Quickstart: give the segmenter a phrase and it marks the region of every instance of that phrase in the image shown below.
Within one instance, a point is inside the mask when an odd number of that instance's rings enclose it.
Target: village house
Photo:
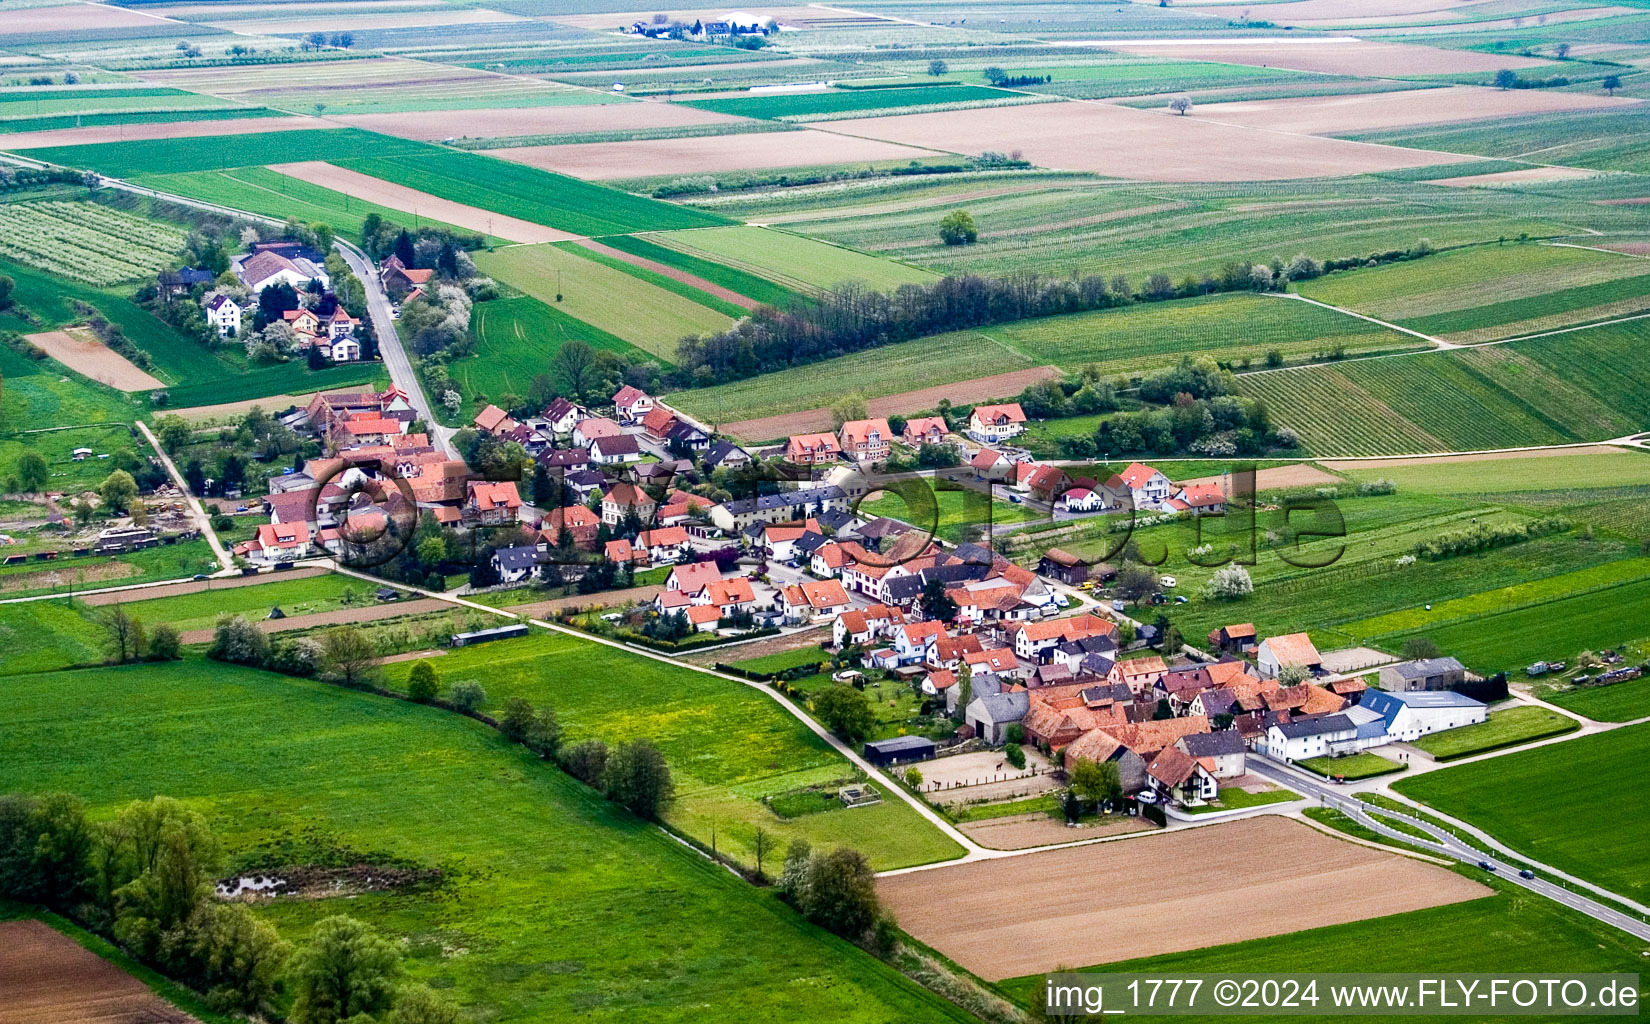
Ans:
[[[1322,670],[1322,659],[1306,632],[1269,637],[1259,644],[1256,657],[1257,669],[1263,678],[1278,678],[1283,668],[1290,665],[1302,667],[1315,675]]]
[[[1006,741],[1009,726],[1022,722],[1029,710],[1029,693],[1023,690],[990,694],[975,698],[964,710],[965,723],[973,730],[975,735],[992,745],[1000,745]]]
[[[591,417],[577,422],[574,426],[571,437],[573,445],[588,449],[597,438],[622,436],[624,432],[618,423],[603,417]]]
[[[786,491],[730,501],[712,507],[709,511],[712,523],[724,532],[735,533],[756,522],[781,522],[816,518],[826,511],[841,511],[848,505],[847,497],[840,487],[827,485]]]
[[[602,522],[611,527],[621,527],[633,513],[636,520],[644,525],[651,525],[658,503],[642,489],[628,482],[620,481],[612,485],[602,498]]]
[[[1208,514],[1217,515],[1225,512],[1227,505],[1227,499],[1219,484],[1213,483],[1202,483],[1185,486],[1173,497],[1168,501],[1167,506],[1171,510],[1190,513],[1194,515]]]
[[[971,413],[967,432],[969,437],[982,443],[1000,443],[1017,436],[1025,431],[1026,417],[1020,405],[1016,403],[976,406]]]
[[[826,433],[792,435],[788,440],[785,451],[785,459],[793,464],[802,465],[812,465],[834,463],[842,456],[842,449],[836,437]]]
[[[1218,792],[1218,782],[1210,764],[1201,759],[1192,757],[1173,746],[1160,752],[1147,767],[1147,775],[1160,799],[1185,805],[1197,805],[1214,799]]]
[[[653,411],[657,404],[654,398],[639,389],[626,384],[612,398],[616,416],[624,423],[638,423],[649,413]]]
[[[580,421],[588,417],[587,411],[580,406],[564,397],[557,396],[540,414],[553,434],[561,435],[570,434],[574,426]]]
[[[1257,631],[1253,623],[1244,623],[1224,626],[1212,631],[1208,634],[1209,646],[1218,651],[1225,651],[1237,653],[1246,653],[1256,649]]]
[[[398,303],[403,303],[421,296],[434,274],[434,270],[427,268],[421,269],[409,268],[396,256],[392,254],[379,261],[378,276],[384,289],[391,299]]]
[[[1097,635],[1114,636],[1117,629],[1116,624],[1094,615],[1085,614],[1067,618],[1030,622],[1021,627],[1015,636],[1015,652],[1020,658],[1034,662],[1045,662],[1051,659],[1054,649],[1064,642]]]
[[[242,322],[242,307],[227,295],[218,294],[205,304],[205,316],[208,324],[215,328],[220,337],[234,337],[240,333]]]
[[[683,592],[691,599],[702,593],[710,584],[720,581],[722,577],[720,567],[713,561],[690,563],[679,563],[673,567],[666,580],[666,590]]]
[[[654,565],[673,564],[680,562],[691,554],[690,540],[686,530],[680,526],[668,526],[639,532],[635,540],[636,547],[642,551],[646,561]]]
[[[1356,749],[1359,729],[1346,714],[1335,713],[1314,716],[1298,715],[1290,717],[1287,721],[1275,720],[1267,727],[1263,743],[1257,743],[1255,750],[1265,755],[1290,762],[1347,752]]]
[[[719,579],[706,585],[692,599],[693,604],[703,606],[707,605],[718,608],[722,617],[727,617],[738,611],[754,611],[755,595],[749,579],[745,577],[735,577],[728,579]]]
[[[607,561],[620,565],[645,566],[649,560],[647,548],[634,545],[631,540],[624,538],[617,538],[607,542],[604,546],[604,556]]]
[[[467,483],[463,514],[464,522],[489,526],[506,525],[517,522],[522,502],[514,481],[489,482],[472,480]]]
[[[482,433],[496,435],[508,432],[514,429],[518,424],[506,411],[496,406],[489,404],[477,413],[473,419],[473,426]]]
[[[941,444],[950,431],[943,417],[933,416],[908,419],[899,438],[907,445],[915,448],[925,444]]]
[[[1055,503],[1056,510],[1069,514],[1090,514],[1105,511],[1107,507],[1103,490],[1074,486],[1061,492]]]
[[[564,533],[567,545],[585,550],[593,550],[601,523],[600,516],[581,504],[549,510],[539,524],[540,535],[545,543],[552,546],[562,546]]]
[[[308,525],[302,521],[292,523],[260,525],[253,542],[253,553],[257,558],[269,562],[291,561],[308,556],[312,550],[312,536]]]
[[[884,461],[890,453],[893,434],[886,418],[846,421],[839,431],[840,450],[843,456],[859,463]]]
[[[1148,656],[1119,661],[1114,668],[1112,681],[1124,684],[1139,698],[1150,698],[1158,681],[1162,679],[1168,672],[1167,666],[1161,657]]]
[[[1165,507],[1172,491],[1172,484],[1164,474],[1152,467],[1135,462],[1106,481],[1106,486],[1121,494],[1126,493],[1136,511],[1157,510]]]
[[[718,439],[708,447],[702,459],[707,469],[712,471],[722,468],[735,471],[748,467],[752,462],[750,454],[738,445],[726,439]]]
[[[523,545],[496,549],[492,558],[492,565],[503,584],[514,584],[526,581],[536,575],[544,555],[536,545]]]
[[[1184,736],[1175,741],[1175,748],[1207,765],[1212,765],[1209,770],[1216,780],[1234,778],[1246,773],[1247,746],[1239,733],[1231,729],[1223,729],[1204,733],[1195,733]]]
[[[592,441],[589,448],[590,460],[594,465],[618,465],[641,461],[642,453],[635,435],[621,434],[611,436],[599,437]]]

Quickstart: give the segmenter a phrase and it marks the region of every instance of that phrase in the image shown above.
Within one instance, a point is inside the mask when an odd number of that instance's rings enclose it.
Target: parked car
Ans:
[[[1177,579],[1173,576],[1167,575],[1160,577],[1159,583],[1162,587],[1169,588],[1173,588],[1177,586]]]
[[[1126,602],[1120,599],[1115,599],[1111,602],[1111,606],[1114,611],[1123,612],[1126,608]]]

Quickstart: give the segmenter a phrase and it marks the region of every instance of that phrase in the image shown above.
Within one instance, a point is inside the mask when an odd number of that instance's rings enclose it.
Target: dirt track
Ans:
[[[1044,366],[978,378],[872,399],[867,402],[868,415],[878,417],[911,412],[936,407],[941,399],[948,398],[956,405],[1016,395],[1031,384],[1060,376],[1060,371],[1054,366]],[[724,424],[721,428],[723,432],[751,441],[763,441],[811,431],[827,431],[831,429],[832,415],[828,407]]]
[[[0,922],[0,1024],[194,1024],[196,1019],[159,999],[143,983],[38,920]]]
[[[1257,470],[1255,484],[1257,492],[1295,487],[1336,484],[1341,482],[1340,478],[1325,472],[1311,465],[1301,464]],[[1219,484],[1223,480],[1219,475],[1173,481],[1182,486],[1198,484]]]
[[[1045,814],[1025,814],[1002,818],[959,824],[958,829],[981,845],[992,849],[1015,850],[1071,841],[1097,838],[1101,836],[1151,830],[1153,825],[1136,818],[1098,828],[1092,826],[1069,830],[1063,822]]]
[[[403,616],[451,610],[456,606],[444,601],[426,598],[345,609],[307,615],[300,615],[274,620],[260,620],[256,623],[265,634],[325,626],[370,622]],[[182,632],[181,641],[186,644],[210,642],[214,631],[209,628]]]
[[[1227,823],[1026,856],[1008,864],[986,861],[909,873],[878,880],[879,894],[907,931],[990,982],[1070,966],[1097,965],[1367,919],[1477,898],[1493,891],[1444,868],[1340,841],[1294,821],[1270,815]],[[1212,865],[1220,883],[1206,886],[1190,879]],[[1190,873],[1158,870],[1167,866],[1196,866]]]
[[[64,365],[94,380],[125,392],[153,390],[165,387],[162,382],[106,346],[86,329],[64,330],[26,335],[27,340]]]
[[[217,590],[306,578],[325,574],[329,571],[318,566],[284,571],[274,576],[266,575],[249,576],[203,581],[190,581],[128,591],[90,594],[81,599],[87,606],[101,606],[185,595],[209,589]]]

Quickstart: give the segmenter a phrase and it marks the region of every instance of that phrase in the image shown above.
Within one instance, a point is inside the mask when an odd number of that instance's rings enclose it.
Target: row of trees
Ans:
[[[36,795],[0,795],[0,897],[52,907],[115,939],[136,958],[203,993],[214,1010],[269,1016],[283,987],[294,995],[287,1019],[296,1024],[457,1024],[457,1008],[425,987],[404,985],[398,947],[362,923],[346,916],[327,917],[316,924],[306,945],[296,952],[245,905],[213,899],[214,875],[227,865],[221,845],[204,817],[173,798],[161,796],[131,803],[106,822],[90,821],[80,800],[69,794]]]

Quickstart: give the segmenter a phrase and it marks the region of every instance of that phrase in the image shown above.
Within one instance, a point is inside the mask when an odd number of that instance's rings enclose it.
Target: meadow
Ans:
[[[730,317],[738,318],[749,312],[746,306],[650,267],[644,266],[611,253],[595,250],[575,241],[560,241],[549,243],[555,247],[579,257],[599,264],[676,295]]]
[[[708,1013],[757,1019],[820,1017],[867,1024],[888,1019],[965,1020],[965,1015],[849,945],[803,922],[795,913],[612,805],[479,723],[443,711],[234,666],[189,659],[179,664],[18,676],[9,687],[8,743],[0,755],[0,791],[70,791],[104,815],[126,801],[162,793],[182,799],[209,818],[233,865],[273,866],[349,855],[370,863],[394,857],[443,872],[435,891],[368,894],[346,900],[292,900],[260,904],[257,912],[291,939],[301,940],[317,919],[344,911],[382,930],[401,945],[411,977],[444,989],[471,1013],[499,1022],[541,1020],[573,1006],[592,1020],[698,1020]]]
[[[873,500],[862,500],[855,508],[856,514],[893,518],[911,523],[941,540],[952,544],[977,539],[986,525],[1005,524],[1043,520],[1047,515],[1007,501],[992,500],[976,491],[943,490],[933,492],[934,504],[929,508],[912,509],[899,495],[884,492]]]
[[[1572,718],[1544,708],[1529,705],[1493,711],[1485,722],[1414,740],[1413,745],[1431,754],[1439,761],[1448,761],[1575,731],[1580,727]]]
[[[6,653],[0,660],[0,676],[57,670],[80,664],[96,663],[104,657],[104,634],[97,625],[82,614],[80,609],[66,601],[35,601],[0,604],[0,643]]]
[[[731,325],[733,318],[619,270],[550,244],[510,246],[493,252],[474,254],[478,270],[547,304],[553,308],[650,353],[667,364],[674,361],[678,341],[686,334],[717,332]]]
[[[226,103],[218,98],[166,87],[122,86],[48,90],[40,88],[0,90],[0,133],[15,131],[13,119],[38,118],[48,115],[71,115],[70,126],[74,124],[72,116],[129,112],[154,112],[161,114],[184,111],[190,108],[223,107]],[[161,115],[157,120],[171,120]]]
[[[526,395],[535,376],[546,372],[556,351],[568,340],[582,340],[595,348],[624,353],[638,353],[637,347],[531,296],[521,296],[480,303],[473,306],[471,328],[477,342],[476,357],[454,361],[449,368],[470,402],[480,401],[480,396],[495,398],[508,394]]]
[[[1357,950],[1357,969],[1372,972],[1471,972],[1492,961],[1505,971],[1633,971],[1640,960],[1640,941],[1541,897],[1490,879],[1497,893],[1482,899],[1284,935],[1088,968],[1097,972],[1158,977],[1322,971],[1325,950]],[[1040,974],[1000,982],[998,988],[1022,1006],[1032,1007],[1042,994],[1044,975]],[[1468,1014],[1460,1017],[1463,1022],[1483,1022],[1506,1019]],[[1256,1021],[1283,1021],[1296,1018],[1260,1015],[1250,1017]]]
[[[1650,303],[1650,263],[1633,256],[1568,246],[1517,245],[1513,246],[1475,246],[1375,268],[1344,271],[1296,285],[1302,295],[1457,342],[1475,342],[1635,311]]]
[[[468,678],[480,679],[487,692],[487,708],[496,712],[507,698],[518,696],[554,707],[569,742],[596,737],[609,743],[645,735],[657,744],[673,768],[679,799],[666,818],[671,824],[708,845],[714,831],[720,850],[754,866],[751,829],[762,826],[782,843],[798,836],[818,845],[852,845],[866,854],[878,870],[951,858],[962,852],[892,794],[872,808],[841,808],[791,819],[780,818],[762,804],[764,798],[853,776],[854,768],[775,702],[735,682],[560,634],[538,636],[449,653],[433,661],[445,684]],[[392,686],[402,685],[411,662],[388,666]]]
[[[1650,895],[1650,877],[1644,870],[1650,859],[1650,834],[1632,825],[1650,815],[1650,802],[1638,787],[1623,784],[1650,749],[1650,726],[1633,726],[1397,781],[1393,787],[1403,795],[1479,826],[1519,853],[1579,876],[1640,902]]]
[[[683,100],[684,105],[726,114],[765,119],[779,118],[801,120],[823,115],[863,112],[870,117],[889,109],[957,104],[983,104],[1019,98],[1013,92],[976,85],[940,85],[924,87],[839,89],[815,92],[802,92],[745,97]]]
[[[138,409],[130,397],[123,393],[74,374],[54,361],[34,361],[7,347],[0,347],[0,378],[4,385],[0,392],[0,432],[12,433],[45,427],[132,421]],[[8,326],[0,317],[0,326]]]
[[[1367,469],[1356,462],[1332,465],[1334,472],[1358,481],[1391,480],[1404,492],[1458,495],[1493,495],[1517,492],[1553,491],[1563,495],[1575,489],[1628,488],[1650,485],[1650,453],[1629,449],[1615,449],[1598,452],[1566,453],[1554,456],[1531,455],[1489,459],[1389,464]]]
[[[190,594],[144,599],[140,591],[122,604],[127,613],[150,625],[161,622],[169,623],[181,632],[212,628],[221,613],[240,615],[254,621],[262,620],[276,607],[288,616],[314,614],[351,606],[373,603],[372,586],[360,580],[336,574],[327,574],[292,579],[279,578],[249,586],[213,586],[209,580],[205,589]],[[87,613],[94,618],[104,609],[98,608]]]
[[[1404,770],[1405,766],[1378,755],[1366,752],[1362,752],[1348,756],[1311,758],[1297,762],[1300,767],[1327,778],[1342,778],[1350,781],[1380,776]]]
[[[192,107],[178,110],[144,110],[102,113],[45,115],[37,117],[16,117],[0,120],[0,134],[6,134],[114,125],[163,123],[221,120],[282,116],[282,112],[265,108],[225,107]]]
[[[147,454],[147,443],[134,437],[130,428],[123,424],[105,424],[78,428],[0,435],[0,489],[13,490],[5,482],[13,476],[18,458],[25,452],[39,453],[47,462],[49,475],[47,490],[71,493],[96,486],[109,474],[108,462],[94,458],[76,462],[72,457],[73,450],[80,447],[91,448],[96,454],[109,454],[123,449],[142,450]]]
[[[1393,357],[1240,376],[1241,392],[1266,399],[1281,422],[1298,430],[1308,451],[1321,455],[1361,455],[1464,451],[1596,441],[1622,436],[1644,428],[1643,410],[1650,406],[1645,370],[1650,326],[1639,320],[1475,349]]]
[[[55,560],[0,567],[0,596],[6,599],[46,595],[68,595],[94,588],[186,579],[196,574],[216,571],[221,568],[206,539],[196,539],[134,552],[114,558],[108,555],[75,557],[67,553]],[[36,545],[44,549],[49,545]]]
[[[775,281],[794,290],[831,289],[846,281],[859,281],[874,289],[891,290],[905,283],[927,283],[935,278],[931,272],[836,245],[831,245],[787,232],[740,226],[665,232],[650,237],[650,241]]]

